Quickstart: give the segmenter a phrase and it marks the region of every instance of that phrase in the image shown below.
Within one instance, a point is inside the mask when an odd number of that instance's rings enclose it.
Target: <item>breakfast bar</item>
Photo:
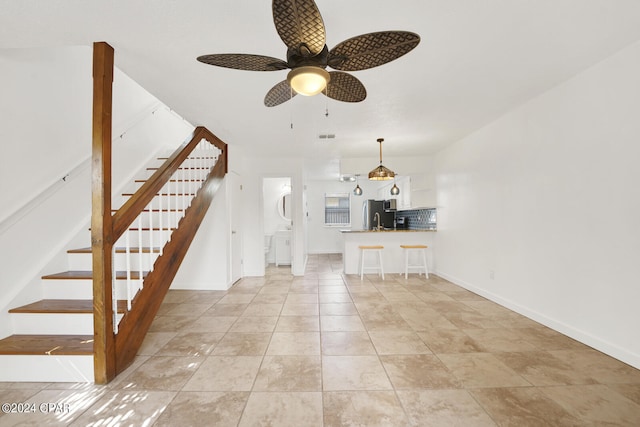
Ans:
[[[400,245],[427,245],[427,261],[429,268],[433,268],[433,256],[432,252],[433,244],[434,230],[383,230],[379,231],[369,230],[350,230],[346,229],[341,231],[344,243],[343,252],[344,274],[359,274],[359,269],[360,255],[359,246],[364,245],[381,245],[385,247],[382,251],[383,266],[385,275],[404,273],[404,269],[405,263],[403,251]]]

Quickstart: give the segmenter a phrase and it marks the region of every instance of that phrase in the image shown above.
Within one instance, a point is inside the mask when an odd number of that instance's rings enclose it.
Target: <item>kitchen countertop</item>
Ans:
[[[340,232],[343,233],[396,233],[419,232],[436,232],[436,229],[426,230],[403,229],[394,229],[372,230],[357,230],[345,229],[341,229]]]

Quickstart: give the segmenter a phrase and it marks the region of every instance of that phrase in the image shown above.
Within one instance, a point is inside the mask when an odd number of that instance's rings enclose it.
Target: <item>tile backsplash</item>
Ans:
[[[408,223],[407,229],[418,230],[435,230],[437,227],[437,219],[436,208],[431,209],[417,209],[398,211],[396,212],[396,216],[403,216]]]

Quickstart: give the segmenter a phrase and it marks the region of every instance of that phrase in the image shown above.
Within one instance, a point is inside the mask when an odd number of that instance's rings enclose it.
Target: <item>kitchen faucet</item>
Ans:
[[[374,216],[374,220],[378,219],[377,220],[377,228],[376,226],[377,231],[380,231],[381,229],[381,225],[380,223],[381,221],[379,212],[375,212]]]

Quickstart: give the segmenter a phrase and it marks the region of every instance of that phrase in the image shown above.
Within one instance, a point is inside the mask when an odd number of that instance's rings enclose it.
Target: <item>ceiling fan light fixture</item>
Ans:
[[[366,89],[360,80],[347,72],[370,69],[390,62],[408,53],[420,43],[420,35],[407,31],[379,31],[352,37],[337,44],[330,50],[326,44],[326,32],[324,22],[315,0],[272,0],[273,20],[277,33],[287,48],[287,61],[269,56],[239,53],[202,55],[197,57],[198,61],[215,66],[234,69],[254,71],[278,71],[292,68],[287,78],[279,82],[268,91],[264,99],[264,106],[274,107],[292,99],[297,94],[312,96],[323,92],[325,96],[334,100],[351,103],[362,102],[367,96]],[[328,67],[336,70],[329,73],[323,69]],[[327,86],[331,79],[332,84]]]
[[[320,67],[312,66],[301,66],[290,71],[287,76],[287,80],[292,89],[297,93],[304,96],[313,96],[319,94],[325,89],[327,84],[330,80],[330,76],[328,72]]]

